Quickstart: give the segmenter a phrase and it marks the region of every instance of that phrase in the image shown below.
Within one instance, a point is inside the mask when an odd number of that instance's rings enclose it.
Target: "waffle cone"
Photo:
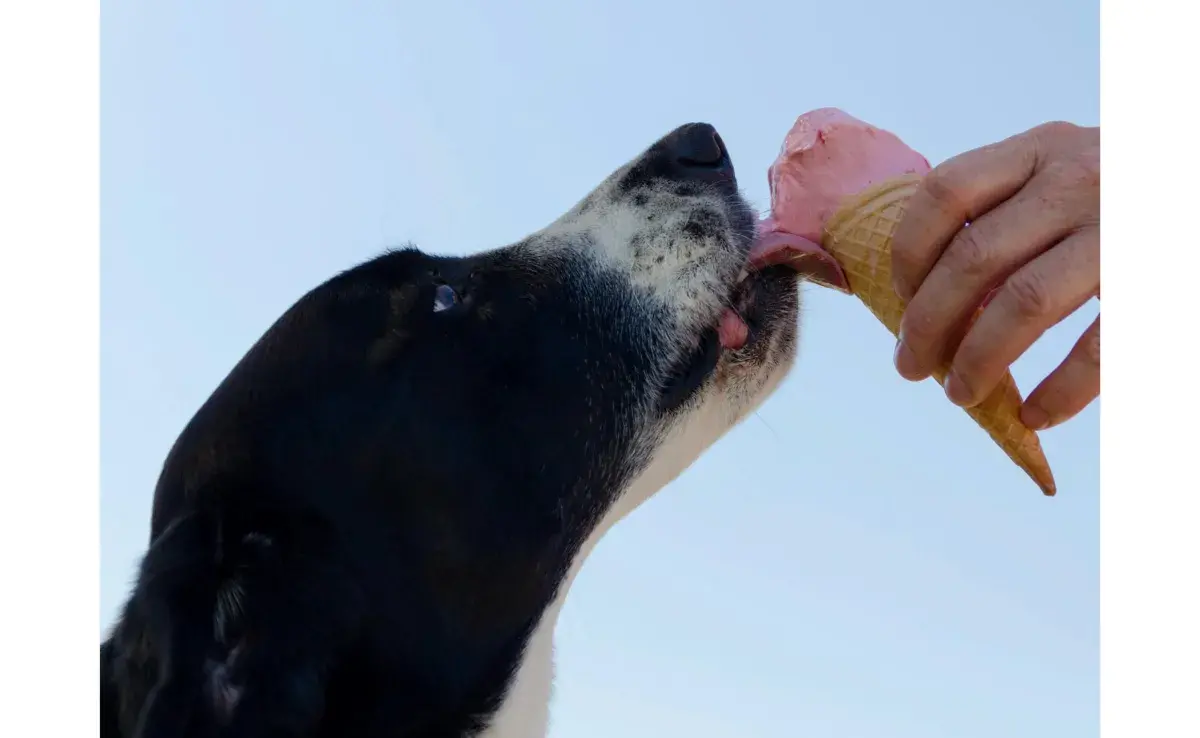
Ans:
[[[850,289],[894,335],[898,335],[905,303],[893,290],[890,251],[893,234],[921,178],[917,175],[906,175],[875,186],[846,201],[828,221],[822,239],[822,246],[838,261],[845,273]],[[1054,495],[1056,489],[1053,476],[1036,434],[1021,422],[1019,415],[1022,397],[1011,374],[1006,372],[1003,381],[983,402],[965,410],[1008,455],[1011,459],[1033,479],[1047,496]],[[932,374],[940,383],[944,381],[949,367],[941,366]]]

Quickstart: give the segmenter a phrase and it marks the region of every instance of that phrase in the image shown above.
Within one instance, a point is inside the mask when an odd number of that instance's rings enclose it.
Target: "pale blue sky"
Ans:
[[[112,621],[145,543],[152,489],[163,457],[183,424],[259,334],[299,295],[334,272],[405,240],[444,254],[504,245],[550,222],[617,166],[678,123],[702,119],[719,126],[751,200],[766,205],[766,169],[796,114],[831,105],[894,131],[935,162],[1055,118],[1095,126],[1099,117],[1098,3],[1062,0],[972,4],[943,0],[884,3],[678,1],[351,3],[146,0],[104,4],[102,48],[102,628]],[[670,487],[609,534],[583,570],[559,626],[554,738],[630,736],[835,736],[849,738],[1073,738],[1098,732],[1098,405],[1043,438],[1060,491],[1050,501],[931,383],[909,385],[892,372],[890,338],[857,301],[806,287],[801,362],[777,396]],[[1014,370],[1026,392],[1061,358],[1098,309],[1094,304],[1046,337]]]

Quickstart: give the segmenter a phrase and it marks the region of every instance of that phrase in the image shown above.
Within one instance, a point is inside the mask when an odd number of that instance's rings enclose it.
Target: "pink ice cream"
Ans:
[[[749,269],[754,270],[783,263],[811,280],[849,293],[848,280],[837,260],[820,246],[826,222],[846,200],[873,185],[909,173],[925,174],[931,170],[928,161],[892,134],[868,124],[834,108],[823,108],[801,115],[787,135],[780,152],[768,173],[771,198],[771,214],[759,223],[757,236],[749,254]],[[721,346],[737,349],[746,343],[749,328],[734,310],[726,310],[718,325]]]
[[[787,134],[780,153],[768,172],[771,200],[771,215],[760,223],[758,241],[750,259],[762,265],[794,260],[801,252],[812,258],[796,260],[797,270],[817,281],[844,290],[848,287],[840,268],[819,246],[826,221],[836,212],[843,201],[875,184],[909,173],[926,174],[931,168],[927,160],[891,133],[868,124],[834,108],[823,108],[801,115]]]

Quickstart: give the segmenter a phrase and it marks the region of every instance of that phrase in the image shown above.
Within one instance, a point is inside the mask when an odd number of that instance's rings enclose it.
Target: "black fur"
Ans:
[[[304,296],[265,333],[188,423],[166,459],[155,494],[149,547],[127,606],[101,652],[101,738],[220,736],[458,738],[479,732],[500,704],[532,631],[556,593],[575,553],[614,500],[648,462],[660,426],[710,382],[720,356],[711,330],[682,338],[681,318],[622,271],[591,256],[587,233],[564,230],[470,258],[436,258],[411,249],[388,253],[331,279]],[[655,202],[647,191],[679,199],[725,187],[716,206],[680,221],[680,239],[721,244],[735,270],[751,237],[752,220],[732,181],[678,170],[665,139],[614,177],[603,197]],[[794,277],[775,273],[760,280],[766,307],[743,304],[754,323],[795,320]],[[433,309],[443,284],[458,298],[446,310]],[[748,348],[744,362],[766,362],[764,344]],[[593,193],[579,211],[599,206]]]

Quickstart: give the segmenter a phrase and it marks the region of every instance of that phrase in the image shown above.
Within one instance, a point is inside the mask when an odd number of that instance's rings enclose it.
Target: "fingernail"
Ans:
[[[897,279],[893,279],[892,285],[894,291],[901,299],[901,300],[906,302],[911,299],[912,296],[909,291],[906,284]]]
[[[1021,410],[1021,420],[1030,430],[1039,431],[1044,430],[1050,426],[1050,418],[1048,413],[1040,407],[1035,405],[1025,405]]]
[[[973,396],[970,389],[954,372],[950,372],[947,376],[944,382],[944,386],[945,392],[949,400],[956,405],[961,406],[967,406],[972,402]]]
[[[924,372],[917,361],[915,356],[902,340],[899,340],[896,345],[894,353],[894,361],[895,367],[899,374],[904,378],[911,381],[918,381],[923,379],[928,376],[928,373]]]

